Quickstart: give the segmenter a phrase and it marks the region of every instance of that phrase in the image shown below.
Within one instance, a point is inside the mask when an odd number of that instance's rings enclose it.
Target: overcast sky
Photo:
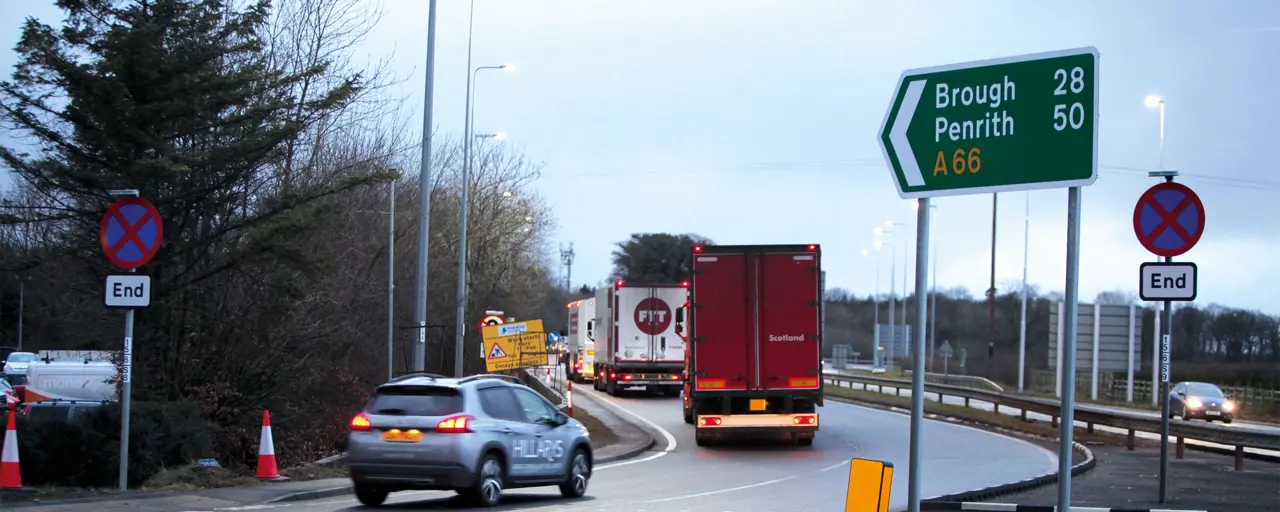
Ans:
[[[875,241],[871,229],[889,219],[910,226],[897,240],[915,242],[912,202],[898,198],[877,142],[877,132],[898,77],[904,69],[1094,45],[1101,53],[1100,179],[1084,191],[1081,299],[1087,301],[1103,290],[1137,291],[1139,263],[1155,259],[1138,244],[1132,229],[1133,202],[1155,181],[1145,174],[1159,165],[1159,113],[1143,105],[1144,96],[1156,93],[1167,100],[1166,167],[1183,172],[1179,180],[1197,191],[1206,205],[1207,230],[1197,247],[1179,258],[1199,264],[1199,301],[1280,312],[1274,285],[1280,273],[1279,213],[1272,204],[1280,190],[1274,156],[1280,137],[1280,2],[1261,0],[1209,4],[1187,0],[1108,2],[942,1],[762,0],[475,0],[474,66],[516,63],[517,73],[481,73],[476,92],[476,132],[507,131],[507,141],[546,165],[538,187],[560,220],[556,240],[575,244],[574,284],[597,283],[608,274],[613,245],[635,232],[693,232],[723,244],[821,243],[829,285],[868,294],[876,288],[876,260],[859,255]],[[990,274],[991,195],[936,198],[937,286],[965,286],[980,296]],[[374,57],[392,55],[415,118],[420,115],[427,18],[427,0],[379,0],[385,17],[361,51]],[[435,123],[442,132],[462,132],[466,74],[467,0],[439,0]],[[1031,192],[1029,280],[1044,291],[1064,289],[1066,189]],[[1025,192],[999,195],[997,284],[1022,279]],[[3,0],[0,65],[11,70],[20,18],[33,15],[53,24],[62,19],[49,0]],[[891,262],[886,249],[880,268],[882,292],[888,289]],[[902,247],[897,248],[897,274],[902,287]]]

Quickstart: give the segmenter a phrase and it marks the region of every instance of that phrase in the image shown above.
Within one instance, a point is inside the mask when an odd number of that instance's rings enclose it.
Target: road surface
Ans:
[[[731,511],[735,512],[796,511],[831,511],[844,502],[850,457],[891,461],[895,466],[892,507],[906,506],[909,422],[906,415],[834,402],[820,409],[821,428],[811,448],[763,442],[740,446],[696,447],[692,427],[682,422],[679,398],[611,397],[582,386],[574,390],[575,407],[612,407],[615,413],[647,423],[661,434],[656,450],[638,458],[597,467],[585,499],[563,500],[554,488],[512,490],[504,494],[504,503],[498,510],[553,512]],[[923,489],[925,498],[1031,478],[1056,469],[1057,459],[1052,452],[1026,442],[959,425],[928,421],[925,429]],[[465,505],[452,492],[396,492],[388,501],[387,509],[451,510]],[[353,497],[253,507],[253,510],[302,510],[322,512],[360,508]]]

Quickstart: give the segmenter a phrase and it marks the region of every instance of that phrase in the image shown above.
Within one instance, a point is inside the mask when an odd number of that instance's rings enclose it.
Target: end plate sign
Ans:
[[[1187,262],[1177,262],[1165,263],[1147,262],[1140,265],[1140,299],[1144,301],[1195,301],[1197,294],[1197,267],[1195,263]]]
[[[147,275],[135,274],[118,274],[107,276],[104,297],[106,307],[121,308],[145,308],[150,305],[151,287],[151,277]]]
[[[1099,52],[1094,47],[1082,48],[910,70],[902,74],[879,133],[880,143],[900,196],[906,199],[1091,185],[1097,178]]]

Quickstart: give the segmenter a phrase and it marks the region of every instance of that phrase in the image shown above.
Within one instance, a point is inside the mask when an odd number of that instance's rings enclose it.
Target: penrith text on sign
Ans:
[[[1144,301],[1194,301],[1197,294],[1197,267],[1195,263],[1187,262],[1179,262],[1163,263],[1147,262],[1140,265],[1140,298]]]

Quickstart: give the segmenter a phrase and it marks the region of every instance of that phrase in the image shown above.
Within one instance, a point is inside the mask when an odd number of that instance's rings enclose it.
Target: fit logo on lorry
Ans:
[[[648,335],[660,335],[670,327],[672,320],[672,312],[670,306],[660,298],[650,297],[642,300],[638,303],[633,314],[635,324],[640,331]]]
[[[773,342],[797,342],[805,340],[805,336],[801,335],[787,334],[769,334],[768,337],[768,341]]]

